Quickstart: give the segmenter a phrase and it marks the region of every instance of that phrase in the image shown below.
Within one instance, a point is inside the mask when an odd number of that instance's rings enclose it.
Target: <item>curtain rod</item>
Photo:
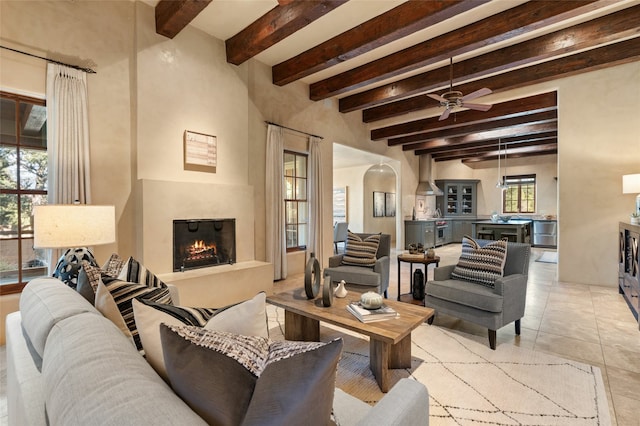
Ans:
[[[322,140],[324,139],[323,137],[306,132],[295,129],[281,125],[278,124],[273,122],[267,121],[264,122],[267,124],[269,124],[286,129],[292,131],[296,132],[310,136],[318,138]]]
[[[96,74],[96,71],[90,68],[86,68],[75,65],[68,64],[58,61],[40,56],[22,51],[4,46],[0,46],[1,48],[6,49],[11,51],[29,56],[47,61],[53,63],[70,67],[79,70],[83,71],[87,73]]]

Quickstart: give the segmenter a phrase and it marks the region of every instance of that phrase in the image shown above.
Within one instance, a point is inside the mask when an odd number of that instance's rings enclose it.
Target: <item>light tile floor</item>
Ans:
[[[597,366],[602,370],[613,425],[624,426],[640,426],[640,337],[638,324],[616,287],[583,285],[569,282],[557,282],[557,264],[535,262],[547,249],[533,248],[530,263],[526,309],[520,336],[516,336],[513,324],[504,327],[497,332],[497,345],[508,344],[524,347]],[[444,315],[437,315],[433,324],[487,337],[487,329]],[[453,264],[457,262],[460,252],[460,244],[452,244],[436,249],[436,254],[441,257],[440,265]],[[397,295],[397,257],[395,252],[391,255],[389,297],[395,299]],[[276,291],[300,286],[303,281],[303,276],[295,276],[275,283]],[[401,294],[409,292],[409,264],[401,263]],[[434,265],[429,265],[428,279],[432,279]]]
[[[640,388],[640,333],[639,326],[616,287],[592,286],[557,281],[557,264],[535,262],[543,253],[544,249],[532,248],[526,310],[522,323],[521,336],[515,336],[513,326],[505,326],[497,332],[497,344],[513,344],[598,366],[602,370],[613,425],[624,426],[639,426]],[[443,315],[438,315],[434,324],[486,337],[486,329]],[[5,346],[0,346],[0,425],[7,425],[6,400],[6,363]],[[453,244],[435,249],[441,259],[441,265],[456,263],[460,252],[460,244]],[[389,297],[395,299],[397,295],[397,253],[392,253],[390,277]],[[304,279],[298,275],[275,283],[276,291],[300,286]],[[401,267],[402,293],[409,293],[409,265],[404,263]],[[428,280],[433,278],[433,264],[428,270]]]

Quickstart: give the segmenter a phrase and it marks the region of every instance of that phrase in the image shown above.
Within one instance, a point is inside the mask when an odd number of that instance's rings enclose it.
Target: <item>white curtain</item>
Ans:
[[[86,72],[56,64],[49,63],[47,67],[47,83],[46,90],[47,112],[47,136],[49,173],[48,180],[48,204],[70,204],[77,201],[83,204],[90,204],[91,200],[90,191],[90,167]]]
[[[49,63],[47,67],[46,95],[47,109],[48,190],[48,204],[71,204],[77,201],[82,204],[91,204],[90,183],[90,167],[87,82],[86,84],[86,72],[61,65]],[[50,272],[55,266],[55,262],[61,254],[63,250],[50,250],[49,257]]]
[[[323,238],[323,221],[322,206],[323,188],[322,165],[321,150],[320,145],[321,139],[312,135],[309,139],[309,192],[308,196],[309,200],[309,247],[321,266],[323,265],[323,255],[324,251]]]
[[[274,265],[274,280],[284,279],[287,275],[286,240],[284,202],[284,166],[283,161],[284,149],[283,132],[282,128],[269,124],[267,130],[266,171],[266,190],[265,197],[266,219],[266,260]]]

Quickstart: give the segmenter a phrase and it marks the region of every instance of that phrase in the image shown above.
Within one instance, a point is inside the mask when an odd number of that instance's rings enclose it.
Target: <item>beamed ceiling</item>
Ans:
[[[509,158],[553,154],[557,152],[557,96],[554,91],[516,99],[500,97],[501,92],[634,61],[640,58],[640,0],[531,1],[513,0],[386,0],[336,0],[332,1],[290,0],[225,1],[221,0],[147,0],[155,9],[157,33],[173,38],[189,23],[225,41],[227,60],[230,64],[239,65],[252,58],[271,66],[274,85],[283,86],[299,80],[309,85],[309,99],[317,101],[335,97],[341,113],[359,111],[371,130],[371,140],[420,154],[431,154],[435,161],[458,159],[465,162],[497,159],[498,140],[506,144]],[[489,96],[477,98],[472,102],[494,104],[487,112],[458,108],[445,120],[438,120],[443,108],[426,94],[441,94],[449,89],[451,78],[454,90],[468,94],[486,86],[494,92]]]

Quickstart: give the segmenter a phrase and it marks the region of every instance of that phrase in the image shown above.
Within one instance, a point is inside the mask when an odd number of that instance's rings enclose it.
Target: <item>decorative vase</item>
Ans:
[[[630,223],[633,224],[640,224],[640,217],[636,217],[632,216],[630,218]]]
[[[426,257],[429,259],[433,259],[435,256],[435,250],[433,248],[429,248],[426,252]]]
[[[383,303],[383,296],[373,291],[369,291],[361,295],[360,302],[363,308],[368,309],[377,309],[381,307]]]
[[[341,280],[338,286],[334,292],[334,296],[338,298],[343,298],[347,296],[348,292],[346,288],[345,289],[345,284],[346,284],[344,280]]]
[[[318,295],[320,288],[320,280],[321,272],[319,262],[315,257],[314,253],[311,253],[305,269],[305,293],[308,299],[314,299]]]
[[[329,275],[325,275],[324,277],[323,290],[322,300],[324,308],[325,307],[329,307],[332,305],[333,299],[333,294],[331,282],[331,279]]]

